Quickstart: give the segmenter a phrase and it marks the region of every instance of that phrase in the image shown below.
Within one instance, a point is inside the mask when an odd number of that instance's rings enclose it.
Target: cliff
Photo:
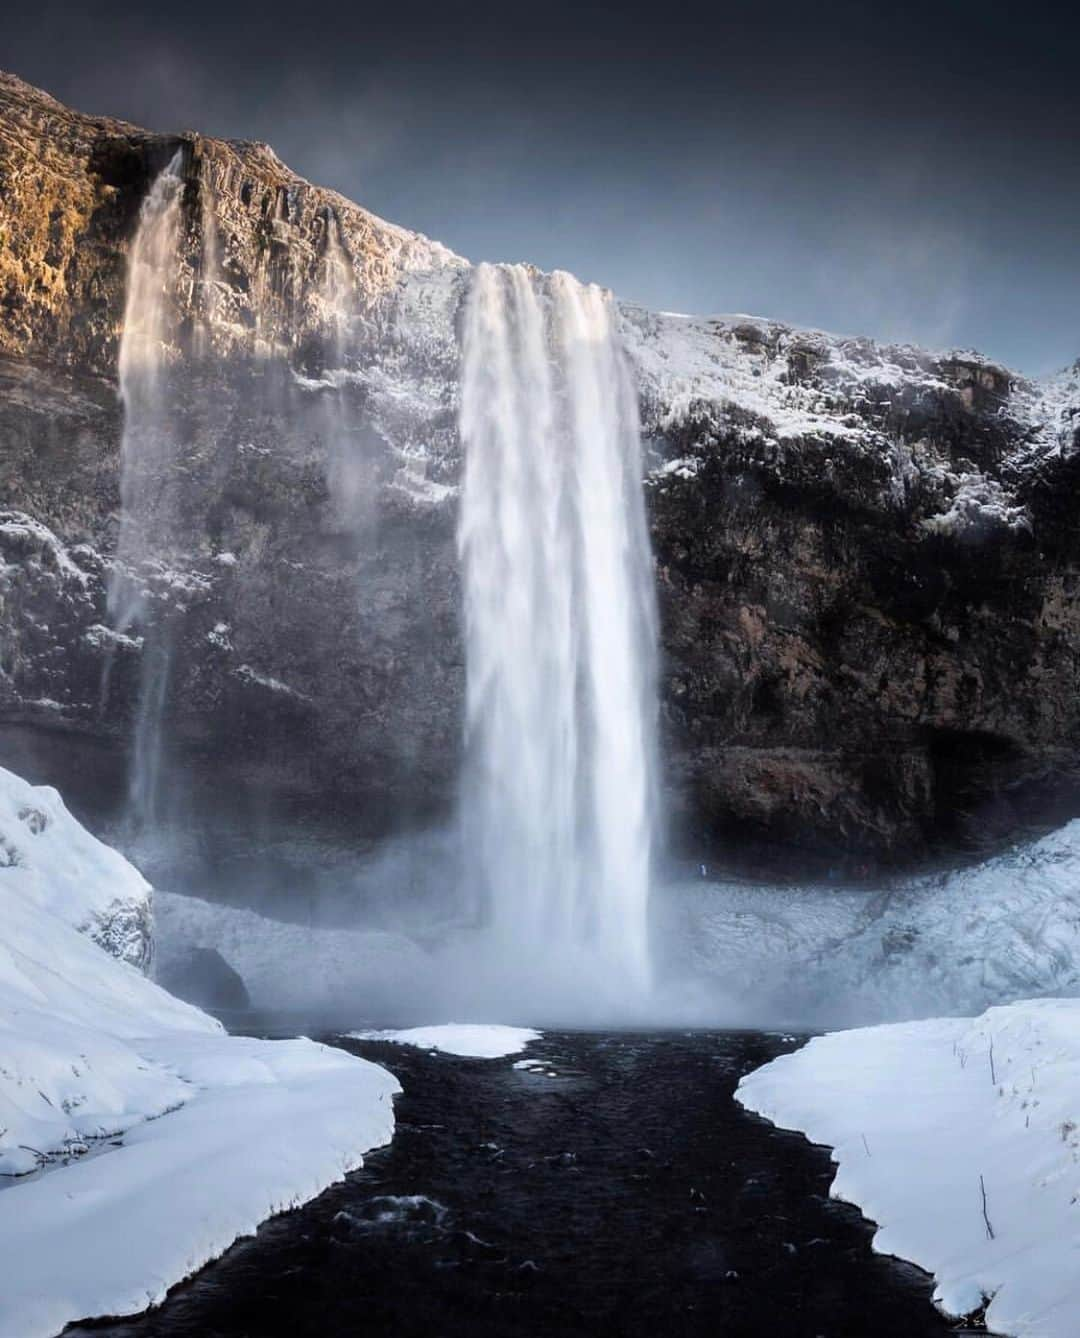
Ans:
[[[470,274],[467,261],[293,175],[265,145],[152,134],[118,122],[79,115],[10,76],[0,79],[0,718],[127,741],[135,708],[141,640],[108,631],[104,589],[116,558],[122,425],[117,360],[129,250],[150,183],[177,154],[183,186],[181,235],[170,285],[164,400],[169,406],[153,559],[133,574],[173,644],[167,732],[190,765],[353,806],[370,830],[449,809],[459,769],[463,678],[456,551],[458,317]],[[1080,540],[1074,518],[1080,487],[1080,371],[1033,383],[973,353],[938,355],[798,330],[749,316],[706,320],[621,307],[621,327],[640,390],[650,515],[662,616],[661,714],[666,782],[675,838],[694,850],[759,840],[901,860],[942,844],[1010,833],[1026,817],[1025,799],[1068,787],[1080,739]]]

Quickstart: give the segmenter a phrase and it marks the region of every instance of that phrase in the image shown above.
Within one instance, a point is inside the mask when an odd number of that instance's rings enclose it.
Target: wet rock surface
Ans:
[[[175,1289],[161,1309],[134,1321],[79,1326],[69,1332],[123,1338],[238,1338],[242,1335],[517,1335],[715,1335],[798,1338],[929,1338],[955,1330],[930,1304],[931,1281],[917,1269],[870,1252],[871,1229],[856,1210],[827,1198],[833,1171],[827,1151],[744,1113],[731,1099],[739,1075],[798,1044],[795,1038],[701,1033],[660,1035],[549,1035],[527,1052],[537,1063],[524,1070],[516,1061],[467,1061],[374,1043],[344,1042],[395,1071],[404,1086],[394,1143],[310,1206],[270,1222],[192,1281]]]
[[[457,797],[464,678],[456,546],[458,325],[470,268],[457,256],[293,175],[265,145],[161,134],[73,112],[8,75],[0,79],[0,720],[89,733],[127,749],[147,657],[169,646],[165,734],[182,764],[355,810],[373,835],[448,811]],[[661,620],[661,713],[666,793],[676,845],[689,852],[755,842],[824,860],[901,862],[937,848],[1008,839],[1049,796],[1072,792],[1080,729],[1079,371],[1033,383],[973,353],[936,355],[744,318],[686,319],[621,307],[624,340],[639,386]],[[158,415],[169,464],[153,482],[152,559],[126,575],[144,590],[142,623],[118,638],[109,626],[105,594],[116,560],[122,415],[116,371],[128,252],[150,182],[178,154],[185,187]]]

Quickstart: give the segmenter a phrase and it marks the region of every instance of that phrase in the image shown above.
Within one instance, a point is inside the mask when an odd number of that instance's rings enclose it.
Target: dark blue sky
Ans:
[[[65,6],[46,0],[8,15],[0,39],[0,64],[83,110],[116,114],[148,126],[268,140],[294,169],[474,258],[530,260],[546,268],[561,266],[655,307],[696,312],[746,311],[841,332],[981,349],[1024,371],[1045,372],[1080,357],[1080,22],[1070,5],[973,3],[967,0],[738,4],[621,6],[571,5],[330,5],[321,0],[241,7],[199,0],[159,9],[130,0]]]

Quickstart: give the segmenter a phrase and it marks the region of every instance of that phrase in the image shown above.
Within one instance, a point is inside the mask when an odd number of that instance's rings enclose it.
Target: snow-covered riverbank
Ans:
[[[1020,1338],[1075,1338],[1080,1314],[1080,999],[1042,999],[993,1008],[976,1019],[948,1018],[839,1032],[812,1040],[804,1049],[778,1059],[741,1080],[737,1097],[747,1108],[833,1148],[838,1167],[832,1195],[855,1204],[878,1225],[875,1249],[910,1260],[936,1274],[938,1301],[949,1314],[969,1314],[991,1297],[986,1320],[992,1331]]]
[[[138,1313],[269,1215],[314,1197],[393,1135],[394,1077],[374,1064],[306,1039],[274,1042],[228,1037],[215,1020],[160,990],[132,963],[147,956],[150,888],[131,865],[80,827],[57,795],[0,769],[0,907],[4,925],[0,956],[0,1173],[0,1256],[5,1260],[0,1298],[0,1338],[46,1338],[81,1317]]]

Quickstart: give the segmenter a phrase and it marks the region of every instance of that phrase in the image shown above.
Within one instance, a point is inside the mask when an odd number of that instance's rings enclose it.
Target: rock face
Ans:
[[[167,632],[171,655],[166,734],[190,763],[353,807],[374,832],[449,808],[458,776],[464,675],[456,550],[458,321],[470,267],[456,255],[297,178],[263,145],[151,134],[121,123],[78,115],[10,76],[0,82],[0,718],[129,739],[145,648]],[[1024,787],[1060,785],[1071,773],[1080,740],[1080,417],[1080,370],[1033,384],[975,354],[930,355],[740,318],[698,320],[621,307],[622,335],[640,387],[649,504],[662,616],[661,709],[665,772],[675,835],[694,850],[750,838],[893,859],[1018,822]],[[129,252],[150,183],[174,159],[184,182],[176,261],[164,279],[169,314],[160,393],[168,448],[156,491],[152,557],[125,574],[144,590],[144,622],[121,637],[107,625],[105,590],[116,562],[123,416],[117,364]]]
[[[1022,819],[1026,791],[1065,779],[1075,759],[1080,635],[1075,507],[1080,486],[1080,365],[1043,384],[1031,384],[974,354],[936,356],[747,320],[698,321],[629,311],[630,344],[639,365],[646,427],[665,461],[649,476],[668,671],[664,702],[678,794],[691,797],[694,818],[717,830],[748,827],[798,841],[811,832],[827,846],[904,857],[936,839],[1001,838]]]

